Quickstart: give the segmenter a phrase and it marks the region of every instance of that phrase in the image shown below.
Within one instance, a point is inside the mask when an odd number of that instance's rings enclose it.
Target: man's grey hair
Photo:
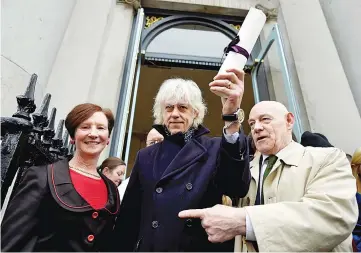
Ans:
[[[194,81],[180,78],[173,78],[164,81],[161,86],[155,98],[155,102],[153,108],[154,124],[163,124],[163,114],[166,104],[176,105],[177,104],[187,104],[196,112],[194,120],[192,126],[196,128],[202,123],[206,112],[206,106],[202,97],[201,91],[198,86]]]

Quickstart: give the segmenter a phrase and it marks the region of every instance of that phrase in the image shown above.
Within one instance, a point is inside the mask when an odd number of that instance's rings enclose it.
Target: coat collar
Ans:
[[[286,164],[292,166],[298,166],[305,151],[305,147],[304,147],[298,143],[293,141],[292,140],[290,144],[289,144],[284,148],[276,154],[279,159],[278,160],[282,161]]]
[[[182,145],[182,147],[185,143],[184,142],[184,135],[183,133],[179,133],[171,135],[167,134],[166,130],[164,125],[159,125],[159,124],[157,125],[156,125],[151,126],[156,129],[159,133],[163,135],[165,139],[169,139],[171,141]],[[197,138],[203,135],[210,133],[209,129],[208,129],[201,125],[199,125],[197,129],[195,129],[193,136],[193,138]]]
[[[165,180],[166,178],[170,177],[176,173],[178,173],[183,170],[187,168],[191,165],[199,161],[204,161],[206,160],[207,150],[201,143],[194,139],[192,139],[192,140],[186,143],[186,144],[175,157],[165,170],[161,178],[161,180]],[[154,165],[157,166],[157,161],[158,163],[159,159],[156,159],[156,161]]]
[[[293,141],[276,154],[278,158],[270,173],[270,174],[275,170],[283,163],[290,166],[294,166],[298,167],[299,164],[302,158],[305,151],[305,147],[296,142]],[[260,152],[257,151],[255,154],[254,159],[251,161],[250,166],[252,176],[256,181],[258,184],[259,176],[259,166],[260,160],[262,156]]]
[[[164,180],[181,171],[187,168],[191,165],[199,161],[206,161],[207,151],[206,147],[199,142],[198,138],[210,132],[208,129],[200,125],[195,131],[192,139],[186,143],[184,145],[179,152],[165,170],[160,180]],[[157,168],[158,164],[157,164],[160,160],[156,158],[159,156],[160,148],[151,151],[155,158],[154,166],[153,171]],[[159,125],[154,125],[153,127],[162,134],[165,134],[163,126]],[[165,145],[166,142],[162,142],[155,145]],[[175,135],[169,136],[171,137]]]
[[[69,169],[69,165],[67,159],[64,159],[48,166],[48,179],[51,193],[56,202],[65,209],[77,212],[82,212],[87,211],[94,210],[80,195],[76,190],[71,180]],[[118,213],[120,204],[119,194],[116,185],[110,180],[102,174],[100,173],[101,178],[105,183],[107,188],[108,196],[108,200],[105,206],[102,210],[109,212],[110,214],[114,214]]]

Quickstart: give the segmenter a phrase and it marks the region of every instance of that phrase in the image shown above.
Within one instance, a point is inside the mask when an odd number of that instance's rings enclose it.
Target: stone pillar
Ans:
[[[327,136],[333,145],[342,149],[347,153],[351,153],[361,144],[361,135],[359,134],[361,127],[361,120],[344,71],[336,48],[325,19],[322,9],[318,0],[298,1],[300,0],[280,0],[280,8],[284,21],[284,25],[286,30],[293,56],[295,66],[304,100],[311,129],[313,131],[322,133]]]
[[[133,6],[126,4],[118,4],[113,0],[78,0],[75,7],[52,70],[45,92],[52,93],[52,104],[56,105],[58,109],[58,115],[57,120],[64,118],[69,111],[76,105],[80,103],[89,102],[96,103],[104,107],[108,107],[115,113],[122,76],[133,19]]]
[[[134,11],[132,6],[128,4],[118,4],[114,6],[112,18],[103,40],[103,47],[99,55],[97,65],[93,75],[91,86],[88,95],[88,100],[111,109],[114,115],[116,115],[117,106],[119,102],[119,97],[120,87],[122,83],[123,73],[130,37],[132,30],[132,25],[134,18]],[[102,154],[100,161],[104,160],[109,155],[110,145],[109,145]]]
[[[117,108],[117,103],[118,103],[121,80],[123,73],[130,35],[132,30],[132,24],[134,17],[134,12],[132,6],[125,4],[116,4],[114,8],[109,25],[103,37],[102,48],[99,54],[88,95],[89,100],[111,109],[114,114]]]
[[[336,0],[319,0],[332,36],[350,86],[352,92],[360,114],[361,116],[361,87],[360,83],[361,77],[361,72],[359,69],[361,65],[361,33],[359,33],[361,21],[361,1],[357,0],[342,1]]]
[[[86,102],[90,102],[88,98],[90,86],[93,78],[93,74],[96,68],[99,53],[102,49],[103,37],[108,22],[108,18],[111,14],[112,8],[112,0],[78,0],[75,6],[56,59],[46,88],[47,92],[52,94],[52,104],[56,105],[58,110],[57,119],[62,118],[77,104]]]

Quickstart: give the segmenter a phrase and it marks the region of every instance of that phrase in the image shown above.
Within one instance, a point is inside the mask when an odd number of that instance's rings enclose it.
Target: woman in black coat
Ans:
[[[93,104],[82,104],[75,107],[68,115],[65,122],[66,127],[71,137],[71,142],[77,146],[74,156],[70,161],[64,160],[51,164],[27,169],[5,213],[1,228],[2,237],[1,246],[1,251],[79,251],[83,252],[92,251],[106,251],[110,245],[115,219],[119,209],[119,195],[116,185],[106,177],[98,173],[96,167],[100,154],[109,142],[109,137],[114,124],[114,119],[111,112]]]

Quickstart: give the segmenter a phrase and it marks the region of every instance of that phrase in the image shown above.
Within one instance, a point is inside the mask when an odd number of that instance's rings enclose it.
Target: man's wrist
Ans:
[[[228,114],[235,114],[233,113],[237,112],[237,110],[241,107],[239,106],[240,107],[230,108],[223,108],[222,110],[222,114],[225,114],[223,115]]]
[[[237,121],[230,122],[226,121],[225,120],[224,131],[225,133],[229,135],[233,134],[237,132],[239,132],[240,128],[240,123]]]
[[[246,235],[246,210],[245,212],[244,208],[235,208],[236,213],[237,212],[236,216],[237,224],[238,224],[237,229],[237,235]]]

